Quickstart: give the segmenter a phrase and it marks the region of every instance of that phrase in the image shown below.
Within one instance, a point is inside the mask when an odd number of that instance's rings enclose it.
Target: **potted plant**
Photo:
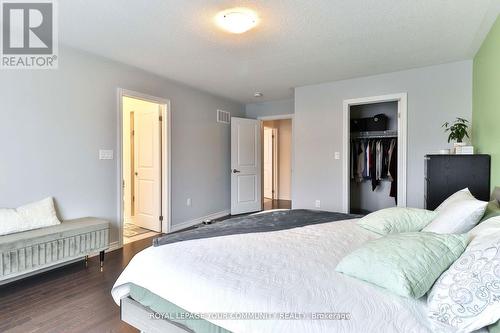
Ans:
[[[446,129],[444,133],[449,132],[448,138],[448,142],[455,141],[454,148],[466,145],[463,141],[465,137],[470,138],[468,131],[469,125],[469,121],[463,118],[457,117],[453,123],[446,122],[441,126]]]

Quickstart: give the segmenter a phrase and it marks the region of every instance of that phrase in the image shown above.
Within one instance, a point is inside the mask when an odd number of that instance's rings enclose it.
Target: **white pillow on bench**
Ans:
[[[13,209],[9,208],[0,208],[0,235],[4,235],[24,231],[56,225],[61,223],[58,219],[55,210],[52,196],[48,198]]]

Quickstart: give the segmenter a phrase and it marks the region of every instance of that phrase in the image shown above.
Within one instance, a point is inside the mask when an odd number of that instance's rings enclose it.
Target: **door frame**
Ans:
[[[273,174],[272,179],[273,188],[272,197],[273,200],[279,200],[279,155],[278,138],[279,140],[278,134],[279,132],[277,128],[273,127],[272,132],[273,136],[272,141],[273,150],[272,161]]]
[[[273,127],[269,127],[272,132],[272,172],[272,200],[279,200],[279,173],[278,142],[278,128]],[[265,131],[266,126],[263,125],[264,131]],[[263,159],[262,163],[264,166],[264,161]],[[265,179],[262,180],[264,184]],[[265,138],[263,135],[263,141]],[[262,153],[263,157],[264,158],[264,154]],[[264,178],[264,173],[262,177]],[[265,197],[265,194],[262,196]],[[264,141],[263,146],[264,148]]]
[[[350,179],[349,175],[350,151],[350,106],[387,102],[398,102],[398,148],[397,152],[398,156],[397,195],[399,207],[406,207],[407,203],[407,93],[399,93],[393,94],[343,100],[343,173],[342,177],[343,181],[342,200],[342,208],[344,213],[349,213],[350,205]]]
[[[171,229],[171,136],[171,130],[172,116],[170,100],[122,88],[117,88],[117,95],[117,152],[116,164],[117,172],[117,193],[118,211],[117,213],[119,225],[119,246],[123,247],[123,226],[124,222],[123,211],[124,207],[123,202],[123,172],[122,168],[123,158],[123,97],[128,97],[158,104],[163,106],[162,114],[161,131],[162,166],[161,171],[161,200],[163,220],[161,224],[161,229],[162,233],[168,233]]]
[[[261,121],[261,129],[262,145],[261,149],[262,159],[261,157],[262,163],[262,175],[263,173],[264,164],[263,159],[263,121],[282,120],[287,120],[287,119],[291,120],[291,171],[290,190],[291,208],[294,209],[294,178],[295,156],[295,142],[294,138],[295,134],[295,127],[294,114],[282,114],[284,115],[260,116],[256,119]],[[264,196],[262,192],[262,210],[264,206]],[[262,189],[264,185],[262,176]],[[279,195],[277,198],[279,199]]]

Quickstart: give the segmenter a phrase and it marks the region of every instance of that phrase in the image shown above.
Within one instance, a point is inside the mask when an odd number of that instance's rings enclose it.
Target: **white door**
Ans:
[[[261,144],[260,121],[233,117],[231,120],[231,214],[233,215],[257,211],[261,210],[262,196],[261,173]]]
[[[134,119],[135,131],[134,135],[135,193],[134,203],[135,217],[135,224],[141,227],[159,232],[161,231],[161,224],[160,220],[161,210],[161,124],[160,120],[161,110],[160,106],[156,104],[155,103],[134,112]]]
[[[273,199],[273,129],[269,127],[264,127],[264,152],[263,156],[264,160],[263,166],[264,188],[264,197],[266,198]]]

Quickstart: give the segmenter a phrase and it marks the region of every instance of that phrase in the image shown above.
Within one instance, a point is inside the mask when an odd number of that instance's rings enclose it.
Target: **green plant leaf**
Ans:
[[[441,126],[445,128],[444,132],[446,133],[449,132],[448,138],[448,142],[452,142],[450,141],[455,140],[458,142],[462,142],[464,138],[465,137],[470,138],[468,132],[468,125],[469,121],[465,118],[457,117],[455,121],[450,125],[450,123],[446,122]]]

